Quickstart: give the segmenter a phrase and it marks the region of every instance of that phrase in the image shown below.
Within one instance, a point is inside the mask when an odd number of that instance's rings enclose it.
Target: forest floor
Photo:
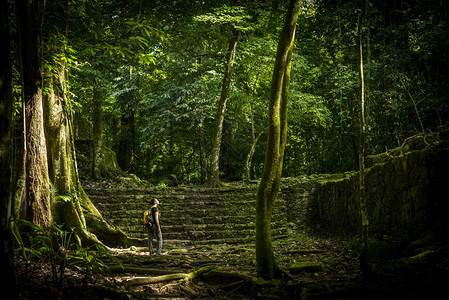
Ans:
[[[16,259],[17,276],[21,299],[222,299],[404,299],[436,299],[449,292],[449,247],[432,243],[427,239],[415,242],[406,248],[393,241],[372,241],[371,263],[376,275],[363,280],[358,268],[357,239],[325,238],[311,235],[306,232],[302,232],[274,241],[277,262],[282,269],[286,271],[282,280],[264,281],[255,278],[255,249],[251,241],[243,245],[205,245],[197,247],[175,246],[165,250],[167,255],[150,256],[145,248],[113,249],[112,253],[115,258],[120,260],[124,268],[108,257],[97,256],[98,261],[107,265],[110,273],[98,274],[88,278],[83,275],[83,270],[65,269],[63,282],[58,285],[52,278],[51,263],[27,263]],[[138,282],[150,277],[151,283]]]
[[[64,269],[61,283],[52,276],[61,270],[53,268],[51,261],[41,259],[26,263],[18,254],[15,261],[17,282],[21,299],[174,299],[382,299],[438,299],[449,294],[449,244],[447,240],[435,238],[431,233],[419,240],[406,242],[391,236],[371,237],[369,243],[369,258],[374,274],[369,277],[363,277],[359,268],[359,240],[355,237],[320,236],[307,229],[289,229],[286,235],[273,240],[276,261],[283,272],[282,279],[267,281],[256,278],[254,237],[241,244],[214,244],[180,245],[165,243],[163,249],[166,255],[150,256],[147,248],[111,249],[112,258],[101,253],[90,251],[75,266],[68,264]],[[86,277],[86,270],[91,272]]]

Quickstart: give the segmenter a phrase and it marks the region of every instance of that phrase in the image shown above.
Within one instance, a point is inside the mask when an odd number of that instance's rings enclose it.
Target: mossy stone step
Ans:
[[[179,210],[177,209],[164,209],[160,208],[161,218],[168,219],[173,217],[176,218],[182,218],[191,219],[209,217],[214,217],[251,216],[254,220],[256,211],[254,207],[243,207],[236,209],[216,208],[210,207],[208,208],[192,208]],[[124,206],[120,207],[114,207],[102,205],[96,205],[97,208],[107,216],[114,216],[114,219],[120,219],[141,220],[143,211],[148,208],[136,209],[133,207],[128,207]],[[273,213],[273,219],[278,218],[278,215],[286,215],[286,209],[281,207],[275,207]]]
[[[240,224],[253,225],[255,220],[254,216],[250,215],[226,216],[221,215],[215,216],[199,217],[193,218],[185,217],[181,217],[161,215],[161,224],[165,226],[199,225],[219,226],[223,226],[231,224],[237,224],[238,227]],[[139,216],[125,218],[122,216],[118,218],[112,214],[102,214],[108,222],[114,225],[133,226],[142,226],[140,214]],[[273,214],[272,221],[272,226],[277,226],[277,224],[285,224],[286,220],[285,215],[279,214]]]
[[[243,245],[254,246],[255,238],[255,234],[245,236],[231,235],[219,237],[217,236],[203,236],[200,234],[194,239],[191,237],[170,235],[163,233],[164,247],[165,248],[175,247],[181,245],[201,245],[224,244],[236,244]],[[130,234],[130,236],[140,239],[140,246],[147,246],[148,238],[147,233],[142,233],[138,234]],[[278,234],[274,233],[272,237],[273,241],[284,238],[285,236],[285,232],[281,232]]]
[[[158,197],[182,195],[204,195],[208,196],[210,195],[214,196],[226,194],[237,194],[250,193],[257,194],[257,188],[237,188],[233,187],[224,189],[215,189],[193,188],[170,188],[166,189],[160,188],[144,188],[130,188],[126,189],[120,188],[109,188],[105,189],[97,188],[84,188],[84,191],[90,195],[138,195],[145,196]]]
[[[223,222],[223,219],[217,221],[209,218],[209,221],[198,219],[184,219],[186,220],[175,219],[171,222],[166,222],[170,220],[164,220],[160,223],[164,227],[164,232],[178,232],[180,231],[185,232],[197,230],[209,231],[224,230],[241,230],[254,229],[254,219],[246,217],[239,217],[240,222]],[[137,231],[144,230],[143,226],[137,222],[130,223],[122,222],[119,220],[109,219],[110,224],[126,232]],[[280,219],[272,223],[272,228],[275,229],[285,227],[287,221]]]
[[[102,189],[85,189],[94,204],[110,224],[124,231],[131,237],[136,237],[143,241],[147,238],[147,234],[141,223],[142,211],[148,208],[148,200],[155,197],[161,200],[161,222],[163,229],[164,243],[181,244],[246,243],[255,237],[255,224],[256,188],[252,187],[248,188],[227,187],[218,189],[209,189],[190,187],[183,187],[166,189],[162,188]],[[286,207],[283,202],[278,200],[275,205],[273,216],[272,232],[273,238],[286,234]]]
[[[216,230],[212,229],[198,230],[190,230],[174,231],[167,228],[163,226],[163,233],[164,237],[175,238],[199,238],[197,237],[206,238],[206,237],[213,238],[231,237],[236,236],[241,237],[254,236],[255,234],[255,228],[250,228],[240,229],[236,228],[220,229]],[[134,236],[146,235],[146,230],[141,227],[133,230],[129,228],[119,228],[122,229],[129,229],[126,231]],[[287,230],[285,227],[272,228],[272,236],[286,234]]]
[[[180,197],[175,198],[167,197],[157,197],[161,203],[160,207],[169,206],[178,206],[182,207],[191,206],[216,206],[229,207],[235,205],[240,205],[246,203],[246,204],[255,206],[256,200],[256,195],[251,194],[249,195],[234,195],[226,196],[189,197],[187,196],[182,198]],[[132,195],[115,195],[111,196],[105,195],[92,195],[90,197],[92,202],[108,204],[123,204],[123,203],[139,205],[148,206],[149,200],[153,197],[140,197]]]

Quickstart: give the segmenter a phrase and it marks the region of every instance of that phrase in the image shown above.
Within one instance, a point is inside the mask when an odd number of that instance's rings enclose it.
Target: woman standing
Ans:
[[[162,242],[163,242],[160,224],[160,214],[159,209],[158,207],[159,203],[158,199],[154,198],[154,199],[150,200],[151,210],[151,214],[152,226],[148,227],[149,243],[148,241],[150,255],[154,255],[153,248],[153,243],[152,243],[154,235],[156,235],[157,239],[157,255],[163,255],[162,250]]]

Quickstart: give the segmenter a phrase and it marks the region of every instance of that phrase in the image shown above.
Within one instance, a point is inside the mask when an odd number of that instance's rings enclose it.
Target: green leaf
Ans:
[[[13,234],[13,235],[16,239],[16,240],[21,247],[25,246],[24,245],[22,238],[17,225],[15,221],[12,220],[11,223],[11,230]]]

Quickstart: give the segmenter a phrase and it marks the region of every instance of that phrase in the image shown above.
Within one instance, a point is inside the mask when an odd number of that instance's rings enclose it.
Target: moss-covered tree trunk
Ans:
[[[223,123],[225,115],[227,101],[229,94],[232,70],[238,40],[240,32],[233,28],[229,42],[229,47],[226,55],[225,70],[222,84],[222,88],[216,114],[212,150],[211,154],[210,171],[208,181],[208,186],[213,187],[220,186],[219,173],[219,162],[223,128]]]
[[[43,97],[43,87],[41,71],[41,59],[40,54],[41,46],[41,20],[43,12],[44,1],[34,0],[29,1],[21,0],[17,0],[16,5],[17,11],[22,80],[23,82],[23,102],[25,106],[25,142],[25,189],[24,202],[21,206],[21,217],[34,223],[41,226],[51,226],[53,223],[51,211],[51,203],[50,182],[48,173],[47,156],[47,151],[43,126],[43,109],[42,105]]]
[[[45,36],[46,50],[44,54],[47,62],[52,64],[50,69],[45,70],[45,86],[48,91],[44,97],[43,107],[44,111],[44,122],[47,150],[49,176],[54,188],[55,198],[55,204],[52,213],[56,223],[66,225],[77,229],[77,235],[86,237],[86,222],[79,201],[82,197],[81,188],[78,178],[74,149],[70,104],[67,98],[66,71],[66,60],[61,58],[66,56],[67,13],[68,2],[63,3],[53,0],[47,2],[45,25]]]
[[[2,267],[1,275],[4,286],[8,287],[8,294],[11,299],[17,299],[17,293],[13,257],[13,247],[10,226],[10,221],[12,212],[11,179],[12,145],[13,109],[12,86],[12,78],[10,60],[10,33],[8,15],[8,0],[0,0],[0,103],[0,223],[0,264]]]
[[[105,243],[111,245],[122,245],[127,243],[127,238],[123,233],[114,229],[107,224],[99,212],[92,203],[80,184],[76,161],[73,127],[72,122],[73,118],[67,91],[66,75],[67,71],[66,60],[60,58],[66,56],[66,42],[68,1],[51,0],[47,2],[46,23],[46,49],[50,50],[45,52],[46,60],[52,63],[51,71],[46,70],[46,76],[45,85],[48,92],[44,98],[44,122],[47,145],[49,174],[56,193],[53,215],[56,223],[63,224],[76,229],[76,233],[80,243],[88,244],[99,243],[98,237]]]
[[[71,139],[70,106],[67,97],[66,72],[66,60],[61,58],[66,56],[67,11],[68,7],[68,1],[47,1],[45,24],[46,23],[45,39],[46,49],[44,55],[47,62],[51,62],[51,69],[44,70],[45,74],[45,78],[44,83],[48,91],[44,97],[43,107],[44,111],[44,126],[46,138],[49,173],[50,179],[56,191],[60,195],[70,195],[74,194],[76,190],[71,179],[75,176],[76,170],[72,151],[73,147]]]
[[[286,139],[287,129],[287,117],[288,95],[291,65],[290,64],[297,20],[300,9],[301,0],[291,0],[278,45],[276,59],[273,72],[269,103],[268,124],[268,139],[263,172],[261,182],[257,193],[256,216],[256,262],[257,276],[265,278],[274,278],[277,274],[278,268],[274,258],[271,236],[271,217],[275,201],[279,190]]]
[[[103,116],[102,105],[103,99],[103,95],[101,91],[98,87],[93,87],[93,102],[94,106],[93,113],[93,132],[92,136],[93,142],[92,172],[92,178],[96,179],[101,177],[105,172],[103,157],[103,142],[102,138]]]
[[[254,155],[257,143],[259,140],[264,131],[261,131],[258,135],[257,137],[253,137],[253,142],[249,152],[246,158],[245,165],[245,182],[248,183],[251,181],[251,163],[253,156]]]

